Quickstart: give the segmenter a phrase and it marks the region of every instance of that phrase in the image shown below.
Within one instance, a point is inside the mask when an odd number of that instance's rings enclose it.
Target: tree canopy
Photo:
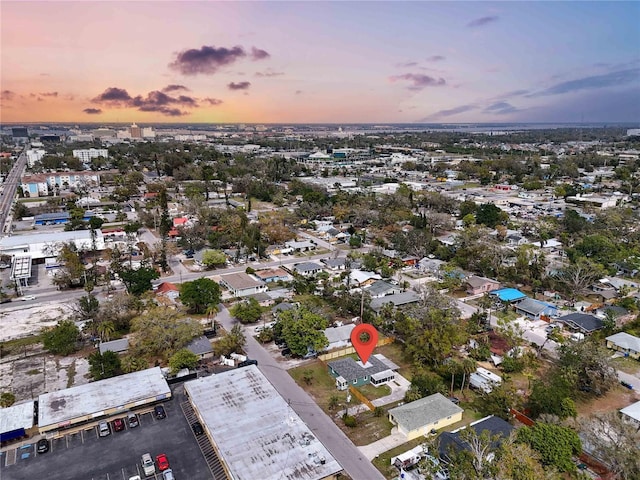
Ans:
[[[303,356],[307,354],[310,349],[319,352],[325,349],[329,343],[323,331],[328,327],[328,320],[304,308],[285,311],[280,313],[279,319],[277,325],[277,329],[286,343],[291,352],[297,355]]]
[[[217,282],[207,278],[203,277],[192,281],[182,283],[180,289],[180,300],[185,305],[194,313],[200,314],[205,313],[210,306],[215,306],[220,302],[221,296],[221,291]]]
[[[245,324],[250,323],[255,323],[261,318],[262,312],[262,308],[257,300],[253,298],[249,298],[249,299],[238,302],[230,309],[230,313],[235,317],[239,319],[241,323]]]
[[[185,348],[183,348],[174,353],[169,360],[169,364],[172,373],[176,373],[180,370],[184,368],[192,369],[196,367],[198,362],[198,357],[196,354]]]
[[[533,426],[520,428],[517,433],[517,437],[518,441],[527,444],[541,455],[541,460],[544,465],[552,465],[562,472],[575,470],[575,465],[572,461],[572,457],[579,454],[582,449],[581,441],[576,432],[568,427],[540,422],[536,422]]]
[[[72,320],[62,320],[55,326],[44,331],[43,336],[43,343],[45,348],[54,354],[63,355],[68,355],[77,350],[77,343],[80,333],[78,328]]]
[[[152,290],[152,280],[159,278],[159,274],[155,269],[148,267],[141,267],[137,269],[134,269],[126,267],[121,269],[118,273],[124,284],[130,294],[138,296],[147,291]]]
[[[121,362],[118,354],[109,350],[102,354],[98,351],[94,352],[88,357],[89,365],[90,365],[89,372],[94,380],[99,380],[113,377],[122,373]]]
[[[181,317],[177,311],[156,307],[133,319],[131,323],[131,330],[136,333],[132,344],[132,355],[160,356],[166,359],[170,358],[175,352],[184,347],[194,338],[202,334],[202,326],[198,321],[188,317]]]

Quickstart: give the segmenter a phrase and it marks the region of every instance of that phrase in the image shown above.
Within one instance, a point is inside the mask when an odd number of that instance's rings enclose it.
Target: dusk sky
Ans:
[[[0,2],[1,32],[1,122],[248,122],[254,123],[566,122],[640,122],[640,2],[224,2],[4,2]]]

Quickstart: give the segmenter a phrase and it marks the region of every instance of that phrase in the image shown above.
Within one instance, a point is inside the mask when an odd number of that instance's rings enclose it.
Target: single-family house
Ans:
[[[434,394],[389,410],[389,419],[392,424],[397,425],[399,432],[406,436],[407,440],[411,440],[421,436],[425,436],[435,430],[443,428],[462,420],[463,409],[440,393]]]
[[[588,314],[577,312],[568,314],[557,319],[557,321],[563,323],[572,330],[585,334],[589,334],[595,331],[603,328],[603,321],[595,316]]]
[[[595,309],[592,313],[598,317],[603,319],[609,316],[614,319],[617,327],[621,327],[630,321],[633,321],[636,317],[635,313],[617,305],[602,305]]]
[[[351,343],[350,338],[352,330],[355,328],[355,324],[349,324],[341,326],[335,327],[330,327],[324,330],[324,333],[329,343],[327,350],[329,351],[349,346]]]
[[[316,244],[310,241],[289,241],[285,243],[285,247],[289,248],[293,252],[304,252],[314,250],[316,249]]]
[[[527,296],[520,291],[516,289],[510,288],[501,288],[503,289],[494,290],[490,292],[491,295],[497,297],[501,301],[507,303],[513,303],[525,298]]]
[[[361,361],[357,361],[350,357],[333,361],[328,363],[329,374],[336,379],[336,386],[338,390],[346,390],[351,385],[357,387],[371,383],[372,385],[377,386],[386,383],[395,379],[395,372],[399,367],[389,359],[380,354],[373,354],[364,366]]]
[[[209,339],[205,336],[201,336],[192,340],[186,347],[189,351],[197,355],[200,360],[213,357],[214,353],[212,345]]]
[[[373,283],[366,287],[365,287],[364,291],[368,293],[372,298],[381,298],[388,295],[398,294],[402,291],[400,287],[382,280],[378,280]]]
[[[319,260],[325,265],[325,269],[332,271],[339,271],[346,270],[346,260],[343,256],[342,258],[331,258],[323,259]]]
[[[444,265],[446,265],[446,262],[442,260],[425,257],[418,262],[418,266],[420,270],[426,273],[437,276],[441,275],[441,270]]]
[[[411,290],[378,298],[371,299],[370,307],[378,314],[385,304],[392,304],[395,308],[419,302],[421,297],[416,293]]]
[[[640,428],[640,400],[626,407],[621,409],[620,412],[625,420],[633,424],[637,425],[638,428]]]
[[[383,278],[381,276],[375,273],[366,271],[358,270],[352,270],[349,274],[349,280],[352,287],[363,287],[372,284],[377,280],[381,280]]]
[[[450,460],[450,451],[471,450],[471,446],[461,437],[461,432],[467,428],[471,428],[479,435],[486,431],[491,438],[496,438],[493,447],[496,448],[509,437],[515,428],[502,418],[491,415],[452,432],[442,432],[439,438],[438,451],[441,460],[447,464]]]
[[[270,269],[258,270],[254,272],[254,275],[266,283],[281,281],[289,281],[293,279],[284,269],[280,268],[272,268]]]
[[[122,338],[120,339],[114,340],[106,342],[102,342],[98,345],[99,351],[101,355],[108,351],[111,351],[117,353],[123,353],[127,351],[129,346],[129,342],[128,338]]]
[[[227,288],[233,297],[242,297],[265,291],[268,289],[267,285],[263,282],[258,280],[244,272],[240,272],[223,275],[220,278],[220,284]]]
[[[557,315],[558,309],[555,305],[550,304],[527,297],[514,304],[514,309],[518,314],[523,315],[531,319],[539,320],[542,316],[552,317]]]
[[[155,291],[156,297],[160,302],[164,304],[169,305],[177,303],[179,299],[180,291],[178,286],[170,282],[163,282],[158,284],[154,291]]]
[[[640,338],[625,332],[621,332],[616,334],[606,337],[606,344],[607,348],[613,349],[635,359],[640,359]]]
[[[298,263],[293,265],[292,271],[302,276],[307,277],[313,276],[321,272],[323,268],[320,264],[313,262],[304,262]]]
[[[496,290],[500,288],[500,283],[495,280],[483,277],[473,275],[468,277],[466,281],[466,292],[470,295],[479,295]]]
[[[298,302],[293,303],[287,302],[282,302],[275,305],[271,308],[272,315],[277,318],[280,312],[283,312],[296,309],[300,307]]]

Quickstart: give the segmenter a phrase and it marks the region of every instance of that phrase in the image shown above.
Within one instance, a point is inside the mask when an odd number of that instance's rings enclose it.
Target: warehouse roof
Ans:
[[[321,480],[343,470],[338,463],[255,365],[251,365],[220,374],[201,378],[185,383],[185,391],[213,440],[222,459],[236,480]]]
[[[158,400],[171,397],[170,389],[159,367],[148,369],[45,394],[39,395],[39,415],[38,424],[41,429],[50,425],[68,423],[81,417],[96,417],[104,415],[104,411],[130,403],[140,401],[154,397]]]

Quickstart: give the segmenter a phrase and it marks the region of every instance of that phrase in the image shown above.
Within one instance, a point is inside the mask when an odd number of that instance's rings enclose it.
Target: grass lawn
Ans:
[[[629,357],[621,357],[613,359],[613,363],[616,369],[618,369],[630,374],[636,374],[640,369],[640,361],[634,359]]]
[[[370,384],[368,384],[357,388],[367,399],[372,400],[386,396],[391,394],[391,388],[387,385],[381,385],[377,387]]]
[[[42,342],[42,338],[41,335],[33,335],[26,337],[0,342],[0,349],[2,353],[2,357],[9,355],[17,354],[23,352],[26,348],[31,346]]]
[[[401,344],[395,342],[380,347],[376,347],[374,353],[382,354],[400,367],[398,373],[411,382],[412,374],[412,364],[405,358]]]
[[[336,389],[335,380],[328,372],[326,365],[319,360],[316,360],[312,363],[289,370],[289,373],[296,382],[313,398],[323,411],[330,416],[334,415],[329,411],[328,407],[330,398],[335,395],[340,396],[341,400],[346,396],[346,392],[340,392]],[[311,380],[309,381],[305,380],[305,376]]]
[[[356,446],[366,445],[376,441],[389,435],[393,426],[389,420],[387,414],[377,417],[370,411],[365,411],[356,415],[358,425],[352,428],[346,427],[340,418],[335,421]]]

